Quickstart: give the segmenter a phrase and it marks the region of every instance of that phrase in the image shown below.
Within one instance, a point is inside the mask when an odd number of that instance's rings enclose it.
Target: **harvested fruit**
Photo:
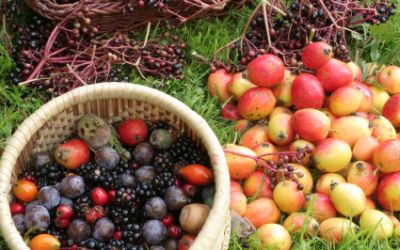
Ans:
[[[368,196],[372,195],[375,191],[377,187],[378,183],[378,177],[375,166],[369,163],[361,161],[357,161],[357,162],[352,163],[348,171],[347,176],[347,182],[350,183],[355,184],[361,188],[364,192],[366,196]]]
[[[392,173],[400,171],[400,159],[398,156],[400,153],[400,140],[396,139],[394,140],[388,140],[384,142],[383,142],[375,149],[373,157],[374,164],[378,167],[380,172],[387,173]]]
[[[230,196],[230,208],[235,211],[241,216],[243,216],[246,211],[247,201],[247,199],[245,195],[240,191],[232,191],[231,189]]]
[[[303,226],[306,225],[306,230],[305,232],[307,236],[314,236],[318,234],[319,226],[319,225],[318,221],[304,213],[292,213],[287,217],[283,223],[283,226],[291,233],[296,232],[300,232],[298,231],[302,230]]]
[[[278,224],[265,224],[256,230],[256,236],[261,242],[261,247],[266,249],[289,250],[291,247],[291,237],[288,231],[282,226]]]
[[[314,150],[314,155],[313,159],[317,168],[322,171],[327,172],[335,172],[339,171],[343,169],[351,162],[352,152],[349,144],[342,140],[331,138],[327,138],[329,139],[325,139],[318,144]]]
[[[37,205],[33,207],[33,208],[26,211],[24,219],[25,225],[27,229],[37,230],[37,231],[41,232],[45,231],[48,227],[50,223],[50,216],[48,210],[44,207],[40,205]]]
[[[331,191],[331,187],[340,183],[345,183],[346,181],[344,177],[336,173],[327,173],[320,176],[316,184],[316,190],[318,193],[322,193],[328,195],[329,195]]]
[[[364,97],[362,93],[352,86],[345,86],[337,89],[333,92],[329,98],[329,110],[335,115],[340,116],[344,116],[349,115],[361,109],[362,102]]]
[[[322,108],[325,98],[324,94],[324,90],[321,83],[314,75],[307,73],[302,73],[296,77],[296,78],[293,82],[291,89],[291,100],[294,105],[298,110],[306,108],[312,108],[317,109]]]
[[[302,61],[304,65],[305,66],[311,69],[317,69],[321,67],[325,64],[331,59],[333,55],[333,51],[332,47],[328,44],[323,42],[314,42],[304,47],[302,54]]]
[[[400,107],[399,109],[400,103],[400,93],[389,98],[386,102],[383,108],[383,115],[391,122],[394,127],[399,128],[400,126]]]
[[[61,245],[60,241],[54,236],[53,236],[49,234],[40,234],[36,236],[29,241],[29,246],[31,250],[56,250],[60,249]]]
[[[361,214],[360,221],[360,227],[367,232],[372,234],[376,238],[381,240],[390,238],[393,235],[394,225],[391,219],[384,213],[378,210],[372,209],[367,209]]]
[[[56,217],[62,219],[69,219],[73,214],[73,210],[71,206],[66,206],[68,205],[61,204],[61,205],[57,207],[56,212]]]
[[[146,243],[150,245],[158,245],[165,241],[166,237],[167,239],[168,233],[166,227],[158,220],[150,220],[146,222],[145,223],[142,228],[142,235]]]
[[[272,111],[276,104],[276,99],[271,90],[267,88],[260,87],[256,87],[249,90],[245,92],[239,100],[238,105],[238,110],[241,116],[247,119],[252,120],[257,120],[265,117],[269,115]]]
[[[298,184],[292,181],[282,181],[278,183],[274,189],[273,193],[273,197],[280,210],[284,212],[289,213],[298,212],[304,204],[305,200],[304,194],[303,194],[302,190],[298,190]]]
[[[10,204],[10,207],[11,215],[22,214],[25,212],[25,208],[24,205],[18,202],[14,202]]]
[[[380,205],[385,209],[389,211],[400,211],[400,173],[396,172],[398,173],[394,173],[383,176],[378,186],[377,193],[377,199]]]
[[[353,73],[349,66],[345,63],[339,60],[332,58],[326,63],[320,67],[316,71],[316,76],[321,83],[325,91],[332,92],[341,87],[343,87],[351,84],[353,77]]]
[[[325,194],[321,193],[313,193],[315,194],[307,195],[306,197],[305,208],[311,210],[311,216],[321,222],[329,218],[335,217],[337,213],[331,200],[329,196]]]
[[[267,131],[270,140],[277,145],[287,145],[291,143],[294,139],[294,133],[291,122],[292,116],[287,114],[278,114],[269,120]]]
[[[95,161],[97,164],[99,166],[106,169],[114,169],[118,164],[120,160],[120,156],[116,150],[110,147],[104,147],[96,151],[95,156]]]
[[[265,142],[269,141],[269,138],[267,130],[267,126],[258,124],[251,127],[244,132],[240,138],[238,145],[246,147],[253,149],[258,145]]]
[[[209,184],[213,181],[213,174],[210,170],[210,169],[202,165],[196,164],[192,164],[186,166],[179,169],[179,173],[182,177],[184,179],[188,182],[194,185],[201,186],[205,186]]]
[[[270,178],[264,173],[261,171],[257,170],[254,172],[244,181],[243,186],[243,190],[244,194],[248,197],[261,198],[272,198],[272,193]]]
[[[93,203],[93,204],[103,206],[107,203],[108,199],[108,195],[106,191],[103,188],[99,187],[91,191],[91,199]]]
[[[284,75],[284,65],[282,60],[278,57],[274,55],[270,54],[267,54],[260,56],[248,64],[247,73],[249,80],[253,83],[261,87],[271,87],[278,84],[283,79]]]
[[[15,186],[13,188],[13,192],[16,197],[20,200],[24,202],[28,202],[33,200],[37,197],[38,191],[37,187],[33,182],[25,180],[19,180]]]
[[[342,241],[346,235],[356,234],[357,227],[358,226],[351,221],[347,219],[343,218],[333,217],[335,218],[330,218],[323,221],[320,225],[320,236],[327,241],[333,243],[338,243]]]
[[[188,233],[196,235],[200,231],[204,224],[208,216],[210,209],[207,205],[196,203],[192,203],[182,208],[179,218],[180,225],[181,225],[183,230]]]
[[[274,201],[274,200],[267,198],[260,198],[250,202],[247,206],[245,214],[244,212],[244,217],[248,219],[256,228],[258,228],[265,224],[270,223],[275,223],[279,221],[281,214],[281,213],[278,207]]]
[[[347,142],[352,149],[358,139],[370,136],[371,135],[371,131],[368,120],[364,118],[357,116],[345,116],[341,117],[332,123],[331,130],[329,137],[341,140]]]
[[[237,105],[235,105],[231,103],[227,103],[222,107],[221,112],[221,116],[225,119],[235,121],[240,120],[242,117],[239,112]]]
[[[215,96],[220,102],[224,102],[231,96],[228,90],[228,85],[231,81],[232,77],[232,74],[227,72],[223,69],[219,69],[209,75],[208,80],[208,88],[212,96]]]
[[[360,214],[365,210],[366,204],[366,197],[362,189],[355,184],[345,183],[340,183],[334,186],[333,185],[330,195],[333,204],[336,210],[343,215],[348,217],[352,217],[356,216]]]
[[[331,126],[331,123],[329,119],[325,114],[320,111],[315,109],[311,109],[307,108],[308,109],[303,109],[296,111],[292,117],[292,125],[295,132],[303,139],[307,140],[311,142],[321,141],[327,137]]]
[[[400,67],[391,65],[389,65],[380,70],[377,76],[377,80],[382,87],[386,91],[390,94],[400,94]]]
[[[60,202],[61,199],[59,191],[55,188],[51,186],[48,186],[41,188],[38,194],[38,199],[41,205],[43,205],[46,209],[50,210],[58,206]]]
[[[247,79],[243,78],[243,74],[241,73],[235,73],[237,74],[233,74],[232,78],[228,85],[228,89],[230,93],[232,93],[235,97],[235,98],[239,100],[244,93],[248,90],[257,86],[252,83]]]
[[[86,186],[85,185],[84,179],[80,176],[72,174],[62,179],[60,186],[60,190],[63,195],[69,198],[75,198],[82,195],[85,191]]]
[[[256,161],[245,156],[245,155],[256,156],[256,154],[250,149],[245,147],[239,146],[232,144],[228,144],[225,148],[225,157],[226,157],[229,170],[231,178],[236,179],[245,179],[249,177],[254,171],[257,165]]]
[[[57,146],[54,151],[54,157],[58,163],[67,168],[71,170],[77,169],[79,166],[88,162],[90,157],[90,152],[89,148],[86,143],[81,140],[77,139],[73,139]]]
[[[138,144],[142,142],[147,138],[148,134],[148,129],[147,125],[143,120],[137,119],[130,119],[123,121],[118,127],[118,133],[120,141],[124,144],[129,146],[133,146]]]

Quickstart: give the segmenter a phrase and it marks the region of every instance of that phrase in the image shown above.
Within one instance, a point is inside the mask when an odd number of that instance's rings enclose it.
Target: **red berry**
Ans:
[[[69,219],[73,214],[73,209],[70,207],[65,205],[61,205],[57,207],[56,212],[56,217],[60,219]]]
[[[108,195],[106,191],[103,188],[99,187],[98,187],[93,190],[92,190],[90,195],[91,197],[92,202],[96,205],[104,206],[107,203],[108,199]]]
[[[113,235],[113,239],[116,240],[121,240],[122,236],[122,232],[120,229],[119,231],[115,231]]]
[[[97,205],[93,207],[93,211],[95,212],[96,219],[99,219],[105,216],[105,211],[103,207],[98,205]]]
[[[92,223],[96,221],[97,219],[97,215],[95,210],[91,208],[90,208],[86,210],[85,213],[85,218],[87,221]]]
[[[69,226],[70,222],[70,220],[68,219],[62,219],[58,217],[55,220],[55,225],[60,228],[67,228]]]
[[[311,69],[315,69],[319,68],[329,61],[329,59],[331,59],[333,55],[332,48],[329,44],[322,42],[315,42],[308,45],[303,49],[302,56],[302,61],[304,65],[305,66]]]
[[[182,185],[181,181],[179,179],[175,179],[175,185],[181,187]]]
[[[179,239],[181,236],[182,232],[181,228],[176,225],[170,225],[168,228],[168,233],[169,237],[176,239]]]
[[[195,236],[189,235],[185,235],[179,240],[178,245],[178,250],[188,250],[193,243],[195,239]]]
[[[14,202],[10,204],[10,210],[12,215],[21,214],[23,214],[25,212],[25,208],[24,205],[18,202]]]
[[[118,128],[118,134],[121,142],[126,145],[133,146],[139,143],[144,141],[147,138],[148,134],[148,129],[147,125],[143,120],[137,119],[130,119],[121,123]]]
[[[172,214],[168,214],[168,215],[162,218],[161,221],[166,227],[167,227],[173,224],[174,220],[174,218]]]
[[[191,184],[187,183],[185,184],[184,184],[182,188],[183,188],[184,191],[187,196],[192,197],[196,194],[197,191],[197,187]]]
[[[233,104],[229,103],[226,103],[221,110],[221,115],[224,119],[229,120],[235,121],[240,119],[242,118],[240,114],[239,113],[237,106]]]
[[[88,162],[90,158],[90,149],[86,143],[79,139],[72,139],[62,144],[58,145],[54,151],[54,157],[58,163],[67,168],[73,170],[84,164]]]
[[[204,186],[205,186],[211,183],[214,179],[212,171],[208,168],[202,165],[198,164],[189,164],[191,165],[187,165],[184,167],[179,169],[179,173],[183,178],[185,180],[191,184],[195,185]]]
[[[107,192],[108,196],[108,202],[110,203],[114,203],[116,198],[116,190],[111,190]]]

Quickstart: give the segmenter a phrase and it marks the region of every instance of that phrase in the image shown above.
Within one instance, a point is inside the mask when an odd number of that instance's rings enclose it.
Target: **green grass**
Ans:
[[[185,103],[205,118],[222,143],[232,142],[235,136],[232,130],[232,123],[223,120],[219,114],[221,105],[208,94],[206,84],[209,66],[201,63],[191,56],[184,70],[185,81],[171,80],[163,82],[165,86],[162,90]],[[184,25],[172,31],[188,44],[188,54],[195,52],[207,58],[211,58],[215,50],[227,43],[240,34],[247,19],[251,12],[251,8],[233,11],[225,18],[197,21],[193,23]],[[47,100],[48,96],[38,91],[20,87],[7,85],[7,72],[13,65],[0,43],[0,154],[9,137],[21,121],[31,114]],[[293,249],[336,249],[340,250],[355,249],[400,249],[400,242],[395,239],[388,241],[380,241],[372,239],[362,232],[353,236],[348,237],[339,245],[330,245],[318,237],[304,239],[298,235],[292,235]],[[398,40],[400,36],[384,37],[391,33],[388,28],[384,34],[378,28],[367,43],[365,39],[357,41],[357,49],[352,50],[355,55],[368,61],[377,57],[376,53],[379,53],[379,58],[391,58],[393,63],[399,63],[398,57],[394,56],[400,49],[400,44]],[[134,71],[130,76],[131,82],[157,87],[162,83],[155,79],[143,79]],[[245,249],[236,236],[232,238],[230,249],[237,250]],[[152,34],[160,34],[166,30],[158,29],[152,29]],[[6,249],[5,243],[0,238],[0,249]],[[398,21],[394,28],[398,30],[400,26],[400,17],[396,16]],[[253,250],[256,242],[250,240],[249,244]]]

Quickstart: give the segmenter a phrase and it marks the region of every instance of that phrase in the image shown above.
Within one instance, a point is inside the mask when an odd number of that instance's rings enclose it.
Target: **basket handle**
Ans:
[[[51,0],[25,0],[26,4],[32,9],[44,17],[54,20],[61,20],[63,19],[75,9],[77,4],[79,3],[79,1],[71,4],[58,4]]]

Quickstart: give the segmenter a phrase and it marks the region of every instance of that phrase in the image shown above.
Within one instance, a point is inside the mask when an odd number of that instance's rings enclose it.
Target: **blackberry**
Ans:
[[[133,167],[136,165],[134,161],[129,162],[123,161],[121,161],[116,168],[113,169],[112,172],[118,175],[124,173],[128,173],[132,175],[133,173]]]
[[[123,228],[129,223],[133,221],[134,221],[136,213],[136,204],[132,204],[131,207],[127,208],[117,207],[112,207],[109,212],[109,215],[110,217],[117,227]]]
[[[76,200],[74,203],[74,213],[77,218],[85,219],[85,211],[92,206],[91,201],[88,195],[86,194],[87,195],[83,195],[76,199]]]
[[[146,183],[139,183],[135,190],[137,195],[141,202],[142,202],[148,199],[149,198],[153,197],[157,195],[156,191],[154,188],[152,184]]]
[[[33,170],[33,175],[35,178],[38,188],[42,188],[42,187],[50,185],[54,185],[62,180],[62,179],[65,175],[64,174],[64,168],[61,166],[55,163],[48,163],[46,164],[40,168],[34,171]]]
[[[56,227],[53,225],[44,232],[45,233],[55,236],[56,238],[60,240],[60,242],[64,241],[66,238],[66,230],[61,228]]]
[[[117,190],[116,195],[116,203],[121,206],[124,207],[130,207],[135,202],[137,202],[137,195],[135,190],[130,188],[121,188]]]
[[[170,127],[170,126],[167,122],[163,121],[151,121],[153,122],[149,122],[148,125],[149,134],[152,134],[150,133],[157,129],[169,129]]]
[[[170,153],[166,151],[162,151],[158,153],[157,153],[154,159],[154,166],[156,171],[159,172],[163,172],[167,170],[172,170],[174,165],[173,159]]]
[[[133,244],[129,243],[127,244],[122,240],[113,240],[113,239],[104,247],[100,249],[103,250],[144,250],[145,248],[141,245]]]
[[[106,189],[114,189],[118,187],[118,175],[103,168],[92,162],[88,162],[90,163],[85,164],[78,168],[77,173],[82,176],[84,177],[85,183],[89,188],[94,188],[98,186],[99,184]]]
[[[133,223],[131,224],[129,224],[125,227],[124,227],[121,235],[123,240],[127,243],[137,243],[140,241],[141,235],[141,227],[139,224]]]
[[[158,174],[153,181],[153,185],[155,189],[158,193],[160,195],[164,195],[165,190],[169,187],[175,185],[175,177],[173,173],[169,171],[167,171]]]
[[[84,241],[79,243],[79,246],[84,247],[88,249],[100,249],[104,247],[105,247],[105,243],[98,241],[92,238],[91,238],[89,239],[88,239]]]
[[[208,166],[210,165],[208,156],[206,151],[202,148],[197,145],[195,141],[190,138],[186,136],[182,136],[177,139],[176,143],[175,141],[172,145],[168,151],[176,162],[182,165],[193,164],[200,164]]]

